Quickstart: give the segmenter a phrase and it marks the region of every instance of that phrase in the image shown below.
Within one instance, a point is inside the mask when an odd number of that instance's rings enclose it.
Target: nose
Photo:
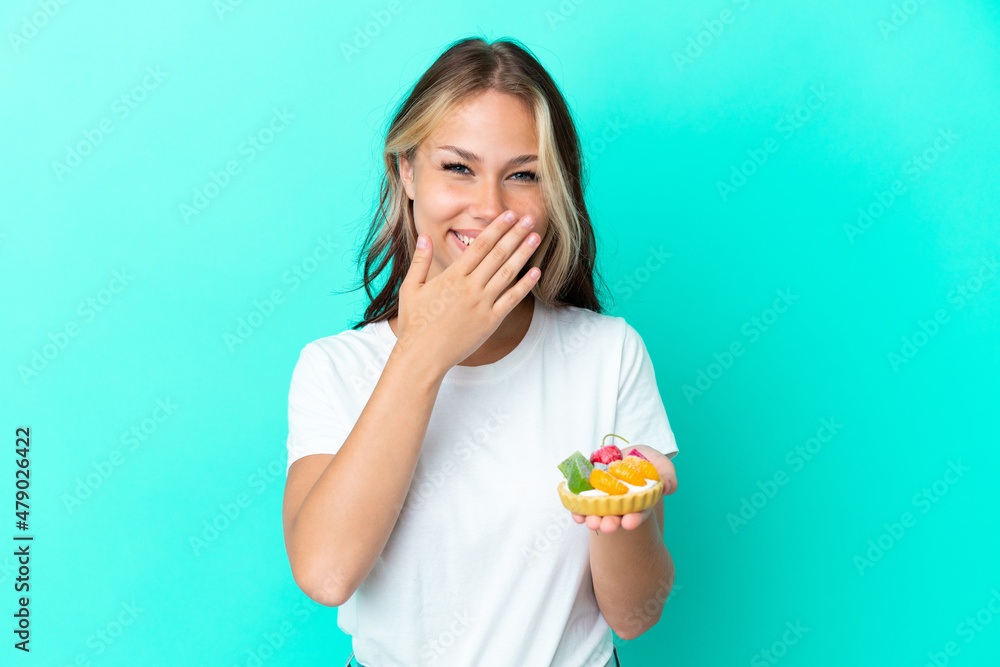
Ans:
[[[488,224],[501,215],[507,208],[505,195],[502,185],[490,179],[483,179],[477,188],[470,206],[470,212],[476,219],[481,219],[484,224]]]

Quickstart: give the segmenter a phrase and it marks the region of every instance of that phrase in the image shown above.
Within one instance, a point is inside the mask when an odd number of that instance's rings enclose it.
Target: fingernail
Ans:
[[[423,235],[419,236],[416,244],[417,248],[421,248],[422,249],[427,247],[428,241]]]
[[[508,222],[512,222],[516,219],[516,214],[512,211],[508,211],[504,216],[504,219]]]

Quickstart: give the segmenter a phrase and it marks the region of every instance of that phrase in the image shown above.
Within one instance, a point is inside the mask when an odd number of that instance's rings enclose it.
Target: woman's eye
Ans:
[[[451,171],[455,173],[464,175],[468,173],[468,169],[466,165],[459,163],[447,163],[442,166],[442,170]],[[538,179],[536,172],[532,171],[523,171],[513,175],[515,180],[529,182],[537,181]],[[516,178],[522,176],[524,178]]]
[[[468,169],[465,165],[457,163],[450,163],[443,165],[443,169],[447,171],[451,171],[456,167],[462,169]],[[462,172],[455,172],[458,173],[464,173]]]

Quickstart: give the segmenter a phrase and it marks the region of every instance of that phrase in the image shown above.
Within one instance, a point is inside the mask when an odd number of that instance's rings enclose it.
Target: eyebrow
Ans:
[[[463,159],[474,162],[482,162],[482,158],[473,153],[457,147],[449,145],[443,145],[436,148],[443,149],[451,151]],[[518,166],[532,162],[538,159],[537,155],[531,154],[524,154],[516,157],[510,160],[508,164],[512,166]]]

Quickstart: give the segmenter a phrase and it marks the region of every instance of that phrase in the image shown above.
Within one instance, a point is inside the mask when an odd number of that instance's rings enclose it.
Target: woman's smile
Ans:
[[[462,253],[468,247],[462,239],[460,238],[455,230],[448,230],[447,234],[458,246]],[[471,239],[470,242],[471,245]]]

